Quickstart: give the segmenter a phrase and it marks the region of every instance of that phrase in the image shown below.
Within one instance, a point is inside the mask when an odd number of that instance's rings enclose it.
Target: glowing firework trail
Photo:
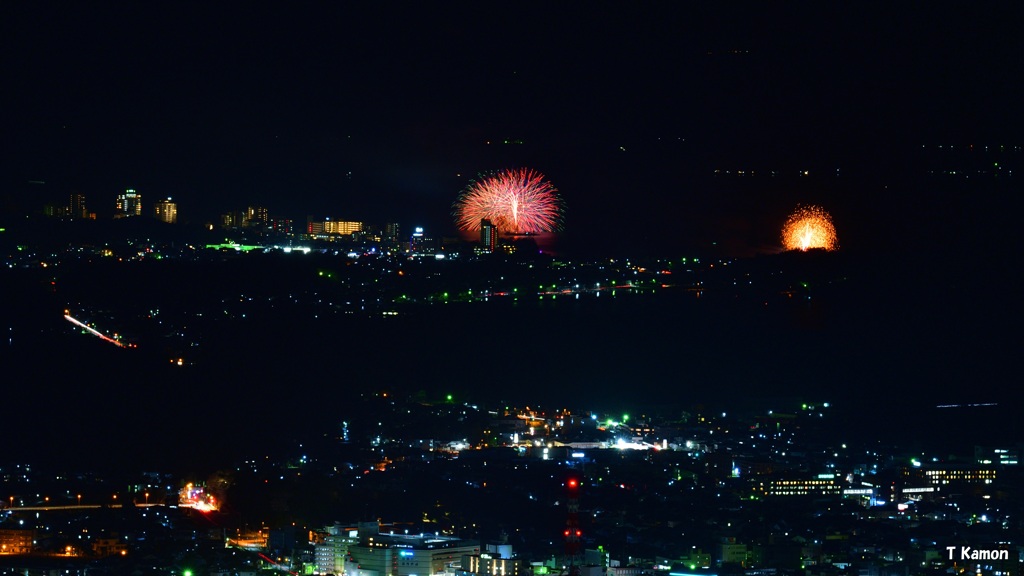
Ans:
[[[64,314],[64,318],[70,322],[88,331],[94,335],[102,339],[119,347],[124,347],[124,344],[101,333],[89,326],[79,321],[68,314]]]
[[[543,174],[527,169],[502,171],[474,182],[462,193],[453,206],[453,212],[458,228],[468,231],[480,231],[481,220],[487,219],[501,231],[511,233],[535,233],[556,231],[559,227],[563,205],[555,187],[545,180]]]
[[[838,244],[834,226],[828,212],[819,206],[812,206],[798,207],[795,212],[789,216],[782,230],[782,242],[787,250],[805,250],[819,248],[830,251],[838,249]]]

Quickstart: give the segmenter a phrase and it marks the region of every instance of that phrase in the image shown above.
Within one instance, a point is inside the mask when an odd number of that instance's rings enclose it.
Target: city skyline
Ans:
[[[472,180],[491,171],[530,168],[544,173],[566,200],[565,237],[575,246],[615,247],[604,238],[627,224],[644,232],[634,247],[726,245],[734,256],[776,249],[778,221],[800,204],[820,204],[832,213],[849,249],[901,246],[906,240],[942,233],[913,218],[921,208],[951,217],[942,206],[957,194],[935,195],[946,183],[912,181],[943,160],[921,162],[921,147],[1020,146],[1020,128],[1007,113],[1015,107],[1016,35],[1006,29],[1017,11],[1008,5],[878,9],[830,6],[755,9],[692,4],[677,11],[595,4],[582,14],[569,7],[402,7],[394,11],[360,6],[235,11],[225,6],[174,14],[162,7],[65,7],[15,3],[6,7],[12,85],[4,180],[9,185],[40,179],[63,194],[75,189],[95,199],[135,187],[149,198],[174,197],[182,206],[182,220],[210,220],[235,207],[258,204],[296,222],[313,213],[360,221],[396,221],[454,233],[449,206]],[[724,178],[739,173],[777,176],[753,185]],[[888,231],[880,206],[908,223],[908,227]],[[1019,165],[1020,153],[988,158],[1011,167]],[[861,233],[861,229],[883,230],[888,237]],[[999,193],[984,201],[1005,202]]]

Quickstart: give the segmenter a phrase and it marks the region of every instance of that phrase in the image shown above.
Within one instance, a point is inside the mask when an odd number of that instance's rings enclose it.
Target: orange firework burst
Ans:
[[[818,206],[798,206],[797,210],[788,217],[782,231],[782,242],[787,250],[800,250],[805,251],[810,249],[819,248],[829,251],[839,249],[834,226],[831,217],[827,211]]]

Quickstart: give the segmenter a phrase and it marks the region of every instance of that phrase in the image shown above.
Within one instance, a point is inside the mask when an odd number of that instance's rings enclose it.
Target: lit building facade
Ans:
[[[30,554],[33,550],[36,534],[35,530],[3,529],[0,532],[0,554]]]
[[[759,482],[755,489],[761,495],[766,497],[787,496],[819,496],[838,495],[842,494],[842,486],[838,478],[833,474],[820,474],[816,477],[809,479],[786,480],[780,479]]]
[[[165,200],[158,201],[154,206],[154,215],[157,220],[167,223],[173,224],[177,222],[177,204],[169,197]]]
[[[329,534],[324,536],[315,544],[314,551],[315,572],[319,574],[343,574],[345,567],[345,559],[348,554],[349,545],[359,542],[356,538],[339,534]]]
[[[349,546],[357,544],[368,536],[376,535],[379,531],[379,524],[375,522],[363,522],[352,525],[345,525],[336,523],[321,530],[310,532],[309,539],[314,548],[314,574],[343,574],[345,569],[345,561],[349,554]]]
[[[344,567],[346,576],[428,576],[444,573],[451,573],[460,569],[463,556],[480,554],[480,547],[478,542],[449,537],[432,535],[414,535],[379,534],[360,539],[358,544],[349,545]]]
[[[364,222],[346,221],[325,221],[323,224],[323,229],[326,234],[349,235],[363,231],[364,227]]]
[[[932,485],[938,486],[952,484],[990,484],[995,481],[997,474],[995,469],[987,468],[943,468],[939,469],[929,469],[923,471],[923,477]]]
[[[86,207],[84,194],[74,192],[70,194],[70,200],[68,210],[68,215],[72,218],[87,218],[89,214]]]
[[[480,235],[480,242],[485,251],[490,252],[494,252],[497,245],[498,230],[489,219],[481,219]]]
[[[363,232],[366,227],[365,223],[356,221],[335,221],[328,218],[322,220],[314,219],[311,217],[307,219],[306,232],[310,237],[321,237],[324,239],[332,239],[339,236],[348,236]]]
[[[142,212],[142,206],[141,195],[134,189],[128,189],[123,193],[118,195],[116,201],[115,213],[114,217],[117,218],[135,216],[141,216]]]
[[[980,465],[1018,466],[1020,459],[1020,448],[1016,446],[990,447],[975,446],[975,462]]]
[[[433,254],[436,250],[436,244],[433,238],[427,235],[422,227],[415,227],[409,242],[409,251],[415,255]]]
[[[270,229],[277,233],[289,235],[293,234],[294,230],[294,225],[292,219],[272,219],[269,225]]]
[[[475,555],[463,555],[461,563],[461,572],[467,575],[471,574],[479,576],[519,576],[526,573],[523,563],[520,559],[497,556],[491,553],[482,553]]]
[[[269,222],[269,213],[267,208],[259,206],[249,206],[246,211],[245,221],[247,225],[251,226],[254,225],[258,226],[263,225],[267,225]]]

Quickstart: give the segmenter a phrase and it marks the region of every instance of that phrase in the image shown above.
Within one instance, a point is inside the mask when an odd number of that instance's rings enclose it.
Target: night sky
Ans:
[[[569,246],[648,248],[674,241],[678,248],[719,244],[739,256],[776,247],[780,222],[796,203],[821,203],[833,211],[846,248],[891,244],[863,231],[909,213],[930,200],[924,185],[887,190],[899,177],[915,177],[911,156],[921,144],[1019,143],[1020,11],[1013,3],[918,5],[886,9],[858,4],[793,3],[753,9],[742,3],[679,3],[639,6],[623,3],[384,3],[217,4],[13,2],[0,7],[0,47],[3,65],[3,182],[46,181],[50,193],[79,190],[101,217],[111,214],[116,193],[136,187],[147,202],[170,195],[178,201],[182,220],[200,223],[252,204],[266,205],[273,215],[304,221],[307,215],[425,225],[442,235],[454,233],[449,207],[474,175],[503,168],[530,167],[545,173],[567,201],[565,235]],[[789,177],[738,186],[712,177],[714,169],[778,171],[787,175],[810,169],[812,182]]]

